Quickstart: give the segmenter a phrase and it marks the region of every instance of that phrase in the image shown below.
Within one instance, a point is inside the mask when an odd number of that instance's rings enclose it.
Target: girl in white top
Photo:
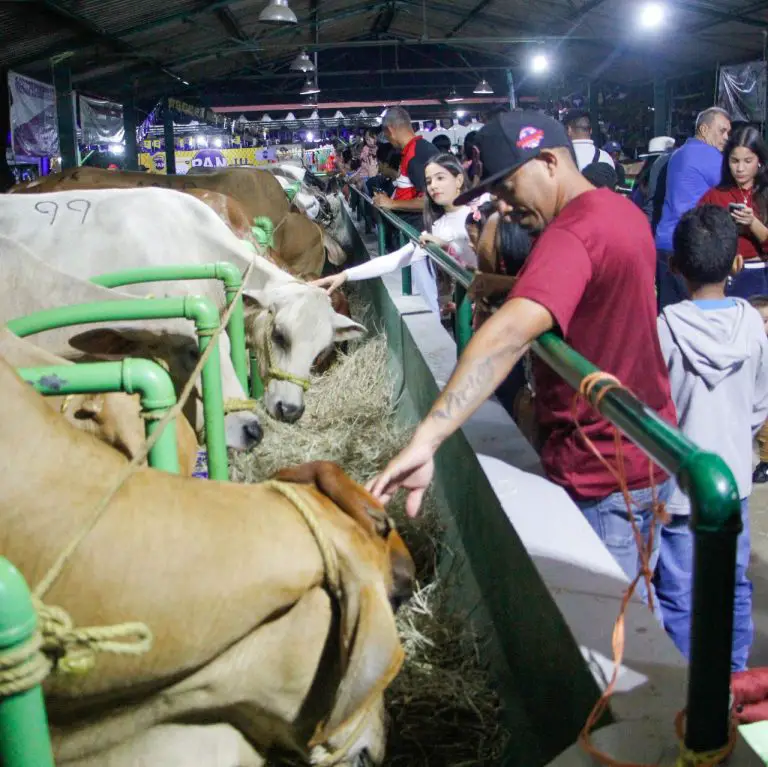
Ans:
[[[424,220],[425,229],[420,238],[420,244],[435,243],[464,267],[474,268],[477,264],[477,259],[470,243],[465,224],[471,210],[470,206],[455,207],[452,202],[469,187],[468,180],[461,164],[453,154],[440,154],[429,162],[425,169],[426,193],[425,197]],[[375,258],[334,275],[315,280],[313,284],[326,288],[329,294],[348,281],[359,281],[378,277],[411,264],[413,285],[433,312],[439,314],[438,294],[434,270],[425,250],[411,242],[393,253]],[[473,201],[473,206],[480,203]]]

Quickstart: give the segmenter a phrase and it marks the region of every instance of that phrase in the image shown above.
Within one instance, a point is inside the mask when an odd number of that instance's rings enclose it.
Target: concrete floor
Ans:
[[[753,614],[755,626],[755,636],[749,660],[749,667],[768,666],[768,484],[754,486],[750,501],[751,544],[752,549],[749,574],[754,586],[753,595]]]

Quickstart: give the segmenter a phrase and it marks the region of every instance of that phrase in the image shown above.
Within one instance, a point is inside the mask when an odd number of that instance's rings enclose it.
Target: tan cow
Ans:
[[[323,229],[301,213],[291,212],[289,203],[277,179],[268,172],[252,168],[230,168],[214,173],[189,176],[166,175],[124,171],[109,171],[97,168],[84,167],[66,171],[13,187],[11,193],[41,194],[46,192],[88,189],[155,187],[168,188],[186,192],[192,189],[205,189],[234,198],[242,207],[249,221],[259,216],[267,216],[277,228],[275,235],[275,252],[279,261],[295,276],[308,278],[321,275],[325,259]]]
[[[145,422],[140,416],[141,408],[138,395],[130,395],[118,393],[96,393],[66,397],[50,396],[45,398],[45,402],[56,412],[62,413],[71,424],[118,450],[131,460],[143,449],[145,441]],[[32,367],[74,364],[14,335],[6,328],[0,327],[0,354],[7,362],[15,367]],[[196,461],[198,445],[194,431],[186,418],[182,415],[177,418],[176,428],[180,471],[183,476],[191,477]]]
[[[249,486],[183,478],[141,468],[123,486],[45,596],[45,602],[65,609],[78,627],[142,621],[155,636],[150,651],[141,655],[98,655],[95,668],[86,675],[52,674],[44,685],[57,765],[84,767],[261,767],[276,746],[308,754],[344,752],[343,764],[354,766],[364,753],[377,765],[384,757],[383,691],[398,672],[403,658],[391,604],[409,594],[415,566],[379,503],[330,463],[300,467],[283,477],[294,491],[318,529],[317,538],[295,504],[270,485]],[[0,552],[18,567],[31,585],[37,585],[73,534],[81,529],[125,465],[124,456],[72,428],[0,358],[0,460],[4,468],[0,492]],[[337,562],[339,592],[328,587],[329,565]]]

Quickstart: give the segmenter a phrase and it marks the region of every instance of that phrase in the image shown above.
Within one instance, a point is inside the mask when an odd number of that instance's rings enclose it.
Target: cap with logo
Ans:
[[[540,154],[541,150],[567,147],[572,150],[572,146],[563,125],[549,116],[533,112],[517,111],[502,114],[490,122],[478,132],[476,141],[479,148],[483,167],[483,175],[479,185],[459,196],[455,201],[454,205],[462,205],[487,191],[511,173]]]

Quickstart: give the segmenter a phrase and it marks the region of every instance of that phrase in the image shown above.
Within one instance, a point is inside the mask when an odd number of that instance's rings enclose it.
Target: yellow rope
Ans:
[[[10,651],[4,651],[0,657],[0,699],[23,692],[34,687],[42,682],[48,674],[52,664],[40,651],[43,641],[42,636],[38,633],[34,633],[26,642]]]
[[[258,404],[258,400],[248,399],[229,398],[224,401],[224,415],[235,412],[248,411],[253,411]]]
[[[74,397],[74,394],[69,394],[64,397],[60,409],[60,413],[64,415],[67,411]]]
[[[265,367],[266,373],[264,380],[265,385],[271,380],[280,380],[292,383],[300,387],[305,392],[311,387],[311,383],[310,379],[304,378],[283,370],[274,364],[272,341],[272,335],[274,328],[275,319],[273,314],[267,310],[268,320],[265,327],[264,340]]]
[[[684,740],[684,734],[685,710],[678,712],[675,718],[675,725],[679,742],[679,754],[674,767],[716,767],[729,757],[735,746],[737,737],[737,728],[732,721],[729,742],[722,748],[706,752],[695,752],[686,746]]]

